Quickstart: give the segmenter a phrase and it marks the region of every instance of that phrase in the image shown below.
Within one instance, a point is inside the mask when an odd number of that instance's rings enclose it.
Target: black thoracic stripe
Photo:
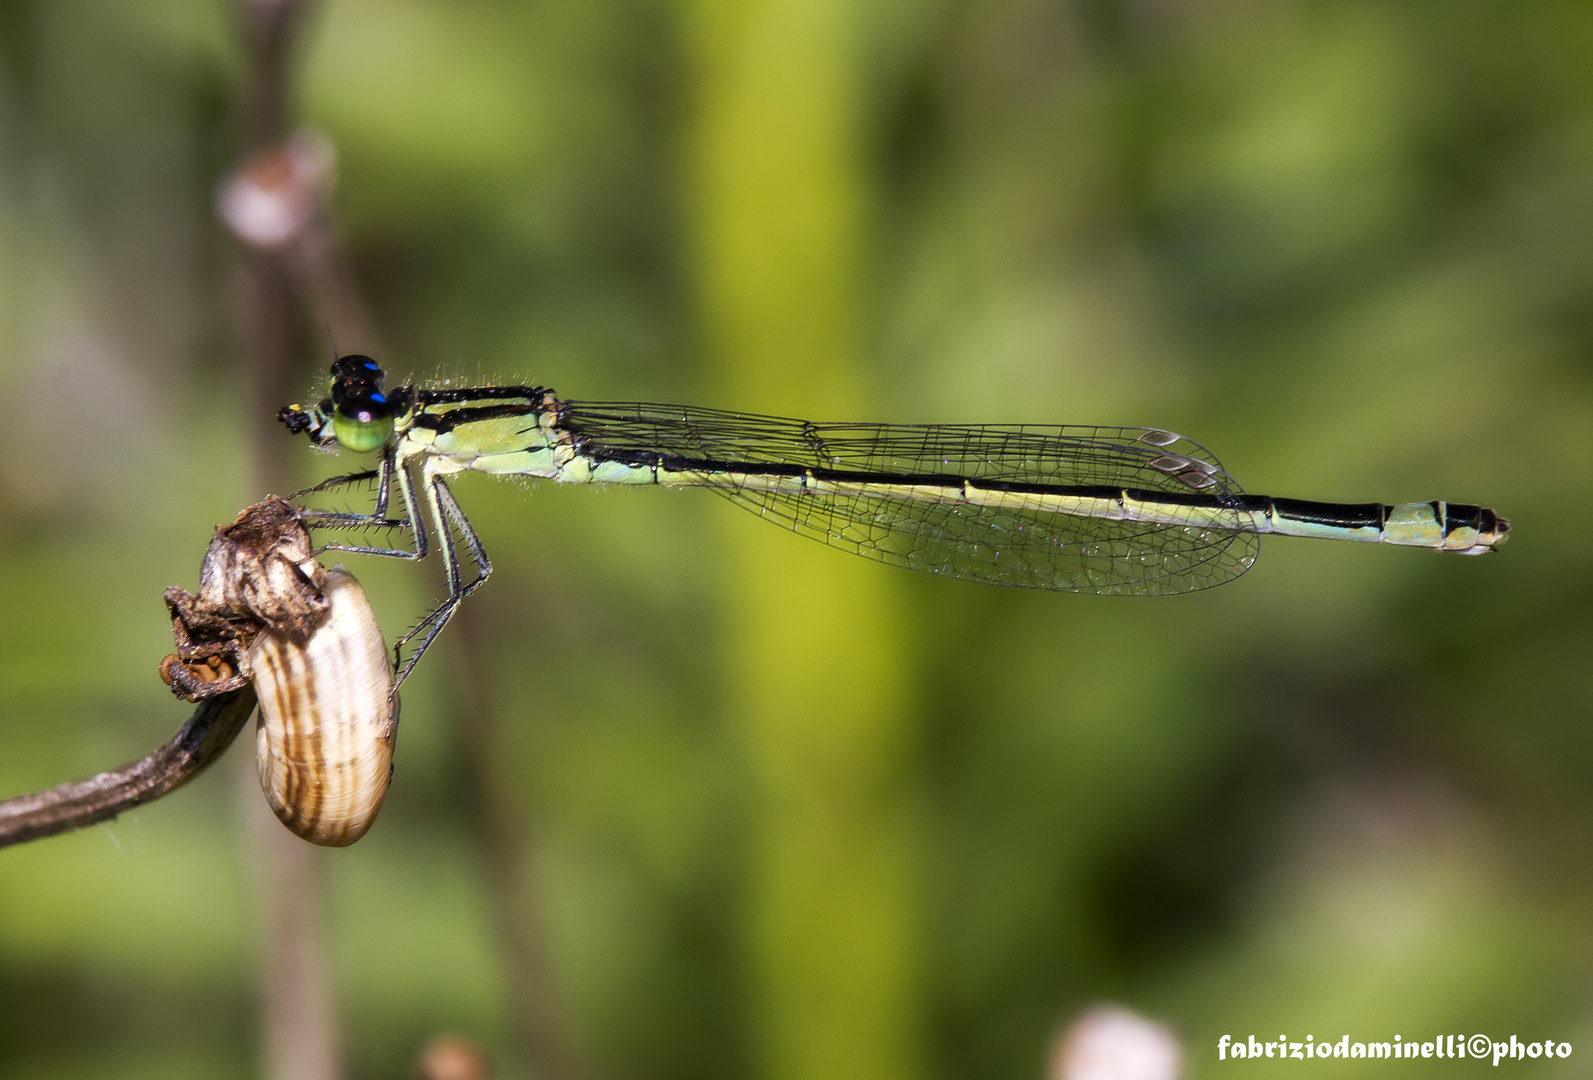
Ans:
[[[534,416],[534,410],[530,410],[524,405],[505,404],[470,408],[460,408],[437,414],[419,413],[411,423],[412,427],[432,430],[440,434],[444,434],[463,424],[515,416]],[[536,426],[533,418],[531,426]]]
[[[404,392],[412,393],[417,404],[422,407],[433,404],[447,404],[465,401],[520,398],[538,401],[551,391],[545,388],[518,386],[448,389],[423,389],[403,388]]]
[[[1356,504],[1339,504],[1284,498],[1270,498],[1262,496],[1244,496],[1245,508],[1257,513],[1265,513],[1267,502],[1281,515],[1290,519],[1328,526],[1360,528],[1382,528],[1385,523],[1385,505],[1378,503]]]

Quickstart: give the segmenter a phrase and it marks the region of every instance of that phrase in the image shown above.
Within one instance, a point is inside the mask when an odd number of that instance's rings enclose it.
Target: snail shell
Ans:
[[[327,572],[324,591],[331,607],[325,620],[302,645],[267,630],[258,635],[248,650],[260,703],[257,731],[257,767],[262,788],[276,816],[295,834],[317,845],[346,846],[355,842],[370,828],[383,802],[391,777],[398,708],[395,694],[389,707],[393,675],[386,647],[362,587],[341,564]]]

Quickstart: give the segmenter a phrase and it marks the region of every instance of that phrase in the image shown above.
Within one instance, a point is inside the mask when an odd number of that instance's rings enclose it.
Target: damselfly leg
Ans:
[[[373,511],[368,514],[332,511],[309,508],[303,510],[301,520],[311,527],[351,529],[408,529],[412,533],[413,549],[371,547],[357,545],[329,544],[320,549],[387,556],[415,560],[422,559],[430,552],[424,523],[416,513],[411,481],[406,470],[395,467],[390,449],[381,455],[377,469],[333,478],[289,496],[295,502],[306,496],[334,491],[376,479],[377,489]],[[409,520],[388,518],[391,480],[396,471]]]
[[[394,661],[398,672],[395,684],[404,681],[464,600],[484,583],[492,572],[492,565],[476,533],[443,477],[431,475],[429,461],[422,476],[422,489],[425,499],[432,511],[447,575],[449,595],[441,604],[394,643]],[[476,567],[476,577],[465,582],[454,538],[454,529],[466,546]],[[401,648],[423,633],[420,643],[406,661],[401,658]]]
[[[407,530],[412,538],[412,548],[327,543],[317,551],[338,551],[414,560],[424,559],[432,549],[426,523],[427,509],[436,529],[448,583],[449,596],[393,644],[394,691],[410,673],[463,600],[483,584],[493,569],[477,534],[442,476],[433,473],[430,460],[423,468],[418,500],[414,481],[406,464],[397,462],[391,448],[383,451],[376,469],[334,478],[295,494],[293,500],[374,480],[378,486],[371,514],[311,509],[303,510],[302,521],[311,528]],[[467,548],[478,572],[472,580],[465,581],[454,537],[455,530]],[[396,476],[408,519],[388,518],[392,479]],[[423,634],[419,647],[405,660],[402,650],[410,641]]]

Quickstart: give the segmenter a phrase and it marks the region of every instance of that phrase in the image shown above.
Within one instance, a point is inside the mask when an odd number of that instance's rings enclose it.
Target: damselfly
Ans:
[[[307,433],[316,445],[379,454],[376,469],[329,480],[311,492],[374,479],[377,496],[372,514],[306,511],[311,525],[408,529],[414,543],[409,549],[330,545],[335,549],[419,560],[430,551],[427,516],[446,565],[449,597],[396,644],[395,665],[405,644],[423,633],[419,648],[398,668],[401,682],[459,606],[492,572],[488,556],[446,482],[465,470],[587,484],[706,487],[774,522],[833,546],[911,569],[987,584],[1120,595],[1161,595],[1201,590],[1232,580],[1255,563],[1259,533],[1384,543],[1471,554],[1492,550],[1506,540],[1510,523],[1487,508],[1446,502],[1338,504],[1246,495],[1203,446],[1156,428],[1023,425],[912,425],[810,422],[682,406],[569,401],[545,387],[384,388],[384,371],[367,356],[345,356],[333,363],[331,395],[310,409],[288,405],[278,415],[293,433]],[[390,487],[396,477],[407,518],[388,518]],[[453,537],[456,529],[477,567],[467,582]]]

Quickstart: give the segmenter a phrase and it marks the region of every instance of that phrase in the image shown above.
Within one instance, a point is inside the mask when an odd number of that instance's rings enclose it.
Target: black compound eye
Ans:
[[[332,398],[340,404],[346,399],[357,398],[373,393],[380,393],[385,377],[383,370],[373,359],[361,355],[350,355],[339,358],[332,366],[331,373],[333,377]]]
[[[356,354],[350,354],[337,359],[330,370],[334,380],[362,381],[380,385],[384,378],[384,371],[374,360],[367,356]]]
[[[393,404],[385,394],[379,391],[363,390],[361,392],[346,394],[340,401],[336,402],[336,411],[345,418],[362,423],[382,420],[391,417],[394,411]]]

